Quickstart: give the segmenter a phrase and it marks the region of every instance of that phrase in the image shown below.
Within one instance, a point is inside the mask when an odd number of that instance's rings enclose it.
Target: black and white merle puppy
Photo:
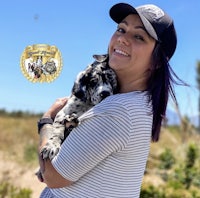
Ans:
[[[67,103],[57,114],[54,121],[53,126],[52,134],[50,134],[50,137],[46,144],[41,151],[41,154],[44,160],[45,159],[49,158],[51,161],[58,152],[63,141],[69,133],[78,123],[78,118],[85,112],[91,108],[95,105],[99,103],[108,96],[112,95],[117,93],[117,80],[116,75],[113,70],[109,67],[108,62],[108,55],[94,55],[95,62],[87,67],[84,71],[80,72],[73,86],[71,95]],[[74,123],[67,128],[66,127],[66,123]]]

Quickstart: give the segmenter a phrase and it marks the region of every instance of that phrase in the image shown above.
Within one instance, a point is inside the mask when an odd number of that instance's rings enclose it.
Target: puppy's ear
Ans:
[[[108,58],[108,54],[104,54],[106,55],[93,55],[93,58],[98,62],[103,62]]]
[[[91,69],[90,68],[89,66],[88,69],[85,71],[79,73],[72,89],[72,94],[74,95],[82,101],[86,102],[87,100],[87,98],[88,94],[87,94],[89,82],[91,77],[90,76],[91,74],[87,71]]]

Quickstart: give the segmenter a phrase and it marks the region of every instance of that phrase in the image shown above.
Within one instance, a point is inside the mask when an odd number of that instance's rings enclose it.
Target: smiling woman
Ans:
[[[144,29],[144,27],[138,15],[132,14],[126,17],[123,21],[119,23],[117,30],[111,39],[109,47],[109,64],[112,69],[117,73],[118,79],[120,86],[120,92],[128,92],[136,90],[147,90],[147,80],[151,74],[150,65],[152,65],[151,60],[152,52],[154,48],[156,41],[151,37],[149,35]]]
[[[175,51],[177,42],[176,33],[172,19],[161,9],[154,5],[145,5],[135,8],[128,4],[120,3],[113,6],[110,10],[110,16],[118,25],[109,43],[108,58],[107,63],[116,74],[119,85],[118,93],[106,98],[101,102],[79,117],[79,125],[73,129],[64,141],[56,157],[51,160],[44,160],[40,157],[40,164],[44,181],[48,185],[39,197],[46,198],[95,197],[138,198],[140,194],[140,189],[148,155],[151,140],[158,141],[162,121],[165,115],[169,94],[176,100],[172,86],[175,81],[172,77],[173,73],[170,67],[169,62]],[[42,117],[49,118],[53,120],[58,111],[64,106],[67,100],[62,99],[56,101]],[[48,123],[44,124],[40,131],[40,140],[39,153],[48,138],[48,132],[52,130],[54,126]]]

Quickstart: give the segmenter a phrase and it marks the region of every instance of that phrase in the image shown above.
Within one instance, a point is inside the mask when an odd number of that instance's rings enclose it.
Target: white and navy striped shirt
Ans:
[[[107,98],[80,117],[80,125],[73,130],[64,142],[58,155],[53,159],[52,163],[56,170],[65,178],[74,182],[71,186],[63,188],[51,189],[52,192],[56,197],[65,198],[137,198],[139,197],[142,180],[150,147],[152,124],[152,106],[148,99],[147,92],[136,91],[134,92],[113,95]]]

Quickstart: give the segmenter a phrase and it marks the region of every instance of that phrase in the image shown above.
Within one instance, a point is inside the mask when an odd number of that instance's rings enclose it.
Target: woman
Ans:
[[[175,99],[174,93],[171,85],[174,81],[171,76],[171,70],[168,62],[175,52],[177,40],[173,22],[171,18],[162,10],[156,6],[152,5],[145,5],[135,9],[130,5],[124,3],[120,3],[113,6],[110,11],[110,16],[118,25],[116,32],[113,35],[110,42],[108,51],[110,67],[116,72],[119,84],[119,93],[115,95],[108,97],[99,104],[84,114],[80,119],[80,125],[74,129],[63,143],[61,149],[56,157],[51,161],[44,161],[40,160],[43,178],[48,187],[41,193],[41,198],[54,197],[81,197],[104,197],[135,198],[139,197],[142,180],[149,151],[150,141],[158,141],[161,125],[166,109],[169,93]],[[42,117],[53,119],[61,107],[66,103],[67,99],[60,99]],[[44,124],[40,131],[40,150],[46,141],[47,131],[51,129],[51,123],[43,124]]]

